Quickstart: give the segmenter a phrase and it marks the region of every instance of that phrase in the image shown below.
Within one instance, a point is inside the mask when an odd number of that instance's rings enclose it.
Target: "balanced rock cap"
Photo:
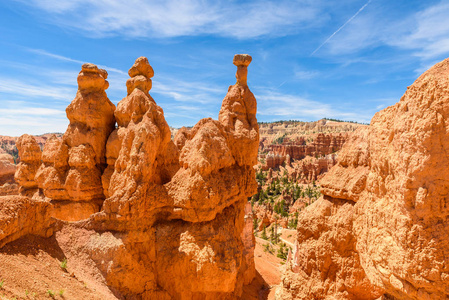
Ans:
[[[250,55],[246,54],[237,54],[234,56],[233,63],[234,65],[239,66],[246,66],[246,67],[251,63],[252,59],[252,58]]]
[[[129,69],[128,73],[130,77],[134,77],[139,75],[143,75],[147,78],[151,78],[154,76],[154,72],[146,57],[141,57],[137,58],[133,66]]]
[[[91,73],[95,73],[99,74],[105,79],[107,79],[108,75],[107,71],[103,69],[99,69],[95,64],[90,63],[86,63],[82,65],[82,70],[81,72]]]

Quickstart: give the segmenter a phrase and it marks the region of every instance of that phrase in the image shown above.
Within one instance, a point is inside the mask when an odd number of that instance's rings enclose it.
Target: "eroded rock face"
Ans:
[[[295,248],[283,273],[282,280],[282,289],[277,291],[277,299],[327,299],[327,296],[331,296],[335,299],[375,299],[383,295],[383,289],[372,284],[366,277],[365,271],[361,266],[360,259],[356,250],[356,240],[353,233],[353,218],[354,210],[353,203],[337,200],[321,199],[311,205],[314,209],[307,209],[298,217],[297,238]]]
[[[41,162],[41,150],[34,137],[27,134],[23,134],[16,142],[16,146],[18,149],[21,160],[17,167],[17,170],[14,177],[16,181],[20,186],[19,191],[21,195],[27,196],[31,196],[37,192],[37,188],[38,186],[35,180],[35,176]]]
[[[32,200],[31,198],[23,196],[14,195],[12,196],[4,196],[0,197],[0,248],[6,244],[28,234],[33,234],[45,237],[49,237],[54,233],[52,225],[55,222],[49,218],[51,208],[48,202],[37,200]]]
[[[231,87],[223,102],[218,121],[204,118],[190,130],[179,130],[174,143],[162,110],[149,94],[153,72],[146,58],[138,58],[129,72],[130,78],[127,82],[128,96],[119,102],[115,115],[118,127],[110,136],[107,143],[106,154],[108,166],[102,177],[104,191],[108,197],[104,204],[104,211],[96,215],[90,222],[91,227],[123,232],[124,247],[136,254],[130,256],[128,252],[118,253],[102,264],[109,264],[105,277],[117,290],[126,295],[141,295],[148,300],[158,297],[169,299],[222,299],[241,295],[243,283],[250,283],[256,272],[251,257],[251,244],[245,230],[244,208],[247,198],[255,192],[256,186],[253,166],[257,159],[258,136],[255,99],[243,79]],[[146,258],[142,261],[137,258],[144,253]],[[125,281],[119,278],[127,273]],[[135,284],[145,279],[145,284]]]
[[[309,157],[305,159],[294,165],[294,169],[292,170],[291,175],[296,178],[299,182],[310,183],[319,180],[336,164],[336,154],[331,154],[321,158]]]
[[[291,160],[300,160],[308,156],[314,157],[316,158],[328,155],[339,151],[343,146],[349,135],[348,133],[328,134],[319,133],[313,142],[306,144],[306,140],[303,138],[299,138],[295,140],[291,141],[287,138],[285,138],[282,144],[274,144],[268,145],[269,153],[266,158],[266,169],[279,167],[282,163],[287,162],[287,157]]]
[[[18,186],[16,183],[14,178],[17,167],[14,163],[14,157],[8,154],[0,152],[0,196],[11,195],[16,195],[20,192],[18,190]]]
[[[149,94],[153,71],[146,58],[138,58],[129,72],[130,78],[126,83],[128,94],[118,105],[116,111],[105,95],[107,73],[89,64],[84,65],[78,78],[79,90],[75,99],[67,109],[67,115],[71,122],[62,139],[53,136],[47,141],[41,158],[39,149],[34,159],[22,158],[23,164],[33,161],[40,169],[28,177],[35,183],[27,185],[40,190],[32,198],[41,204],[34,209],[46,208],[39,223],[50,224],[50,216],[66,220],[80,220],[97,211],[85,206],[106,198],[102,211],[94,215],[88,220],[70,225],[76,227],[64,235],[64,225],[58,239],[73,239],[71,247],[63,250],[74,259],[87,260],[100,270],[111,289],[122,296],[149,299],[227,299],[241,296],[243,285],[251,282],[255,274],[253,255],[252,217],[244,209],[247,199],[257,190],[253,166],[256,162],[259,133],[256,117],[256,100],[246,84],[247,69],[251,56],[236,56],[234,61],[238,68],[236,85],[230,87],[217,120],[203,119],[190,130],[180,130],[174,144],[162,110]],[[34,233],[25,229],[10,233],[8,242],[24,233]],[[21,207],[26,208],[29,198],[24,198]],[[33,145],[31,140],[23,145]],[[118,126],[114,130],[114,119]]]
[[[6,153],[0,153],[0,186],[1,186],[6,183],[14,184],[14,175],[16,170],[16,166],[14,163],[14,158],[10,155]]]
[[[39,222],[58,231],[56,237],[64,247],[63,251],[68,258],[86,265],[78,270],[77,277],[95,281],[83,270],[93,268],[102,273],[103,279],[117,296],[135,299],[234,299],[240,296],[244,284],[249,284],[255,276],[254,257],[254,241],[250,208],[246,207],[248,197],[256,192],[255,169],[259,136],[256,114],[256,100],[246,84],[247,68],[252,58],[248,55],[236,55],[234,62],[238,67],[236,84],[230,87],[221,107],[218,121],[210,118],[201,120],[190,130],[179,130],[174,143],[162,110],[149,94],[152,84],[153,69],[145,57],[138,58],[129,71],[130,78],[126,83],[128,95],[119,102],[115,112],[104,91],[107,87],[106,72],[90,64],[84,64],[78,78],[79,89],[76,97],[67,109],[67,115],[71,122],[63,138],[50,137],[40,157],[40,148],[32,158],[28,158],[33,141],[24,136],[20,152],[24,153],[22,164],[34,162],[39,169],[29,176],[21,181],[39,191],[30,198],[21,198],[20,207],[26,210],[28,201],[39,203],[32,212],[40,214],[42,220],[31,219],[30,223]],[[7,241],[18,238],[23,233],[48,235],[48,231],[43,232],[37,225],[37,233],[27,229],[12,231]],[[62,220],[85,220],[69,224],[59,221],[54,227],[50,217]],[[97,209],[104,198],[102,210]],[[6,197],[7,202],[16,200]]]
[[[449,114],[449,60],[445,59],[425,72],[411,85],[398,103],[375,114],[368,129],[358,129],[342,149],[340,162],[322,179],[323,193],[327,197],[310,206],[298,226],[298,232],[309,231],[307,235],[299,234],[295,253],[287,265],[283,280],[283,288],[278,292],[280,299],[289,299],[295,295],[298,287],[306,285],[323,286],[336,285],[343,299],[359,299],[352,294],[350,286],[360,289],[368,280],[374,292],[365,299],[374,299],[382,294],[402,299],[446,299],[449,295],[449,269],[448,258],[449,224],[447,220],[449,209],[447,204],[448,184],[447,174],[449,142],[446,131]],[[336,258],[340,252],[331,242],[330,237],[338,237],[344,227],[351,241],[348,256],[354,263],[349,274],[356,274],[352,285],[346,285],[347,276],[340,275],[348,267],[346,260]],[[327,261],[336,266],[322,277],[307,273],[306,266],[311,265],[315,261],[321,263]],[[302,254],[305,248],[312,252],[319,252],[320,259]],[[332,294],[332,289],[324,289],[317,294],[322,298]],[[339,215],[347,218],[343,223],[334,218]],[[329,209],[317,209],[325,204]],[[325,221],[333,226],[322,226]],[[335,242],[339,243],[344,237],[339,237]],[[306,299],[304,295],[298,299]]]
[[[105,92],[108,86],[107,77],[107,72],[92,64],[84,64],[78,76],[78,83],[79,87],[75,98],[67,108],[66,112],[70,123],[63,137],[59,138],[54,135],[49,138],[43,150],[42,157],[42,164],[36,174],[36,180],[45,197],[54,201],[54,214],[57,218],[71,221],[84,219],[99,211],[102,203],[105,198],[101,178],[103,172],[106,166],[106,141],[115,127],[115,121],[114,114],[115,106],[108,98]]]

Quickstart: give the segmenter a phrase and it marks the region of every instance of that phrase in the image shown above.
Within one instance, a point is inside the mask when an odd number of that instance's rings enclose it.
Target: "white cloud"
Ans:
[[[75,59],[74,59],[64,56],[48,52],[44,50],[40,49],[36,49],[28,48],[27,50],[31,52],[35,53],[39,55],[45,56],[56,59],[64,61],[76,63],[80,65],[80,69],[82,64],[86,63],[87,62]],[[96,65],[100,68],[107,70],[108,73],[113,72],[118,73],[123,75],[127,75],[127,73],[121,70],[114,68],[102,65]]]
[[[325,117],[329,117],[362,122],[369,122],[372,116],[365,111],[362,113],[341,111],[332,107],[332,105],[310,100],[299,96],[270,91],[262,91],[256,94],[256,98],[258,101],[258,115],[265,116],[271,116],[281,118],[287,118],[307,120],[317,120]]]
[[[355,18],[367,7],[372,0],[369,0],[353,15],[341,26],[334,32],[319,46],[311,53],[311,57],[312,56],[321,48],[327,43],[339,32]]]
[[[45,97],[60,100],[69,100],[73,98],[76,92],[77,91],[72,88],[45,85],[41,84],[37,85],[38,84],[27,83],[26,80],[19,80],[8,78],[0,78],[0,94],[3,93],[14,95],[26,96],[32,98]]]
[[[243,3],[239,1],[185,0],[152,1],[134,0],[130,1],[112,0],[91,1],[87,0],[79,0],[61,1],[57,3],[47,0],[34,0],[30,1],[18,0],[18,1],[49,13],[51,17],[46,16],[46,21],[55,23],[60,26],[83,30],[93,36],[105,36],[118,34],[129,37],[170,37],[209,34],[239,38],[251,38],[266,35],[287,35],[291,30],[298,31],[306,26],[320,22],[319,15],[321,11],[317,2],[308,0],[252,1]]]
[[[49,108],[31,107],[22,107],[21,105],[20,109],[18,108],[0,108],[0,114],[4,116],[20,115],[21,116],[25,115],[32,116],[65,116],[65,111],[54,109]]]
[[[301,80],[309,80],[318,77],[320,74],[321,73],[317,71],[301,70],[295,70],[294,73],[295,78]]]
[[[353,54],[368,49],[386,45],[401,50],[411,51],[417,57],[426,65],[431,61],[439,58],[443,58],[449,55],[449,4],[446,0],[399,19],[386,14],[385,7],[374,4],[368,8],[337,34],[330,40],[326,44],[319,53],[324,56],[330,54],[336,56],[347,54]]]
[[[41,107],[33,107],[26,103],[18,101],[4,101],[10,108],[0,108],[0,135],[15,136],[19,136],[25,133],[32,134],[41,134],[51,132],[64,132],[69,122],[66,117],[65,111],[56,109]]]
[[[163,95],[178,102],[183,102],[195,104],[209,104],[214,102],[221,97],[224,97],[226,91],[226,87],[221,88],[210,83],[188,81],[184,81],[171,77],[160,75],[157,80],[153,80],[153,87],[150,93]]]
[[[403,34],[400,38],[389,41],[392,45],[406,49],[410,49],[415,50],[415,55],[425,60],[430,60],[443,55],[447,56],[449,53],[449,3],[445,2],[442,2],[417,13],[410,21],[410,32]]]

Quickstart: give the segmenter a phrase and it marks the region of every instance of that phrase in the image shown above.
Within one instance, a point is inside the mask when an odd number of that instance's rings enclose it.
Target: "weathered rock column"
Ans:
[[[18,166],[14,177],[16,181],[20,186],[19,191],[20,195],[32,197],[38,190],[38,186],[35,180],[35,175],[38,169],[41,162],[41,150],[38,144],[33,136],[26,134],[24,134],[17,140],[16,145],[19,151],[19,156],[21,161]]]
[[[115,106],[108,98],[105,91],[109,85],[107,81],[107,72],[92,64],[83,64],[82,69],[78,76],[78,89],[76,97],[66,109],[67,116],[70,123],[62,139],[52,136],[44,147],[43,156],[43,162],[36,175],[36,180],[45,197],[50,200],[53,205],[53,216],[60,219],[73,221],[87,218],[92,214],[99,211],[102,203],[105,198],[101,181],[101,176],[106,166],[106,142],[110,134],[115,129],[115,121],[114,114]]]

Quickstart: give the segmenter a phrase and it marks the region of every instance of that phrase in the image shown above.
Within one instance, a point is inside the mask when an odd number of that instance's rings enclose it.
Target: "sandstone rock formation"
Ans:
[[[366,125],[358,123],[339,121],[335,121],[326,119],[321,119],[321,120],[309,122],[297,121],[282,121],[267,123],[260,123],[260,140],[265,147],[273,143],[273,141],[282,136],[284,136],[292,141],[295,141],[305,137],[310,137],[315,136],[320,133],[327,134],[345,133],[346,132],[350,133],[355,131],[359,127],[367,126]]]
[[[266,162],[264,166],[263,165],[263,169],[274,169],[279,168],[279,166],[283,165],[286,159],[286,157],[282,155],[276,154],[275,154],[272,152],[270,152],[265,158]]]
[[[16,137],[6,136],[1,136],[0,134],[0,154],[2,153],[6,153],[13,156],[17,165],[20,161],[20,159],[18,156],[18,150],[16,146],[17,140],[20,138]],[[40,148],[41,148],[42,150],[45,145],[48,138],[54,135],[56,135],[59,137],[63,135],[60,133],[53,133],[55,134],[45,133],[47,134],[33,136]]]
[[[29,197],[14,195],[0,197],[0,248],[6,244],[28,234],[32,234],[47,237],[53,235],[53,227],[54,221],[49,218],[51,208],[48,202],[39,200],[33,200]]]
[[[35,139],[31,136],[26,134],[20,137],[17,141],[16,145],[19,151],[20,161],[21,161],[17,167],[17,170],[15,174],[15,178],[16,182],[20,185],[19,191],[21,195],[32,196],[37,190],[37,184],[35,180],[35,176],[41,162],[41,150]]]
[[[11,195],[18,195],[18,186],[15,182],[14,177],[17,167],[14,163],[14,158],[10,155],[4,152],[0,152],[0,196]]]
[[[152,84],[153,70],[145,57],[138,58],[129,71],[130,79],[126,82],[127,96],[120,101],[115,110],[105,94],[107,73],[90,64],[84,64],[78,78],[79,88],[76,98],[67,109],[67,115],[71,122],[62,139],[51,137],[45,146],[40,167],[41,154],[33,161],[40,169],[26,181],[21,181],[37,190],[32,199],[24,197],[18,205],[25,211],[29,202],[36,201],[35,211],[43,220],[30,219],[29,223],[38,222],[47,226],[12,230],[8,233],[8,242],[26,233],[38,234],[46,236],[54,231],[68,260],[79,262],[83,267],[73,267],[77,277],[87,281],[94,280],[92,274],[101,274],[101,278],[118,298],[145,299],[234,299],[241,296],[243,285],[251,282],[255,275],[253,250],[252,217],[247,206],[247,199],[256,192],[255,169],[259,137],[256,115],[256,99],[247,86],[247,68],[252,58],[248,55],[236,55],[233,62],[237,67],[237,84],[230,86],[221,108],[218,121],[209,118],[201,120],[190,130],[179,130],[173,142],[162,110],[149,94]],[[8,203],[17,199],[5,197],[1,201]],[[81,221],[68,223],[54,219]],[[23,164],[32,162],[24,156]],[[20,212],[13,220],[23,218]],[[91,209],[83,204],[96,204]]]
[[[446,129],[449,125],[449,58],[425,72],[411,85],[398,103],[375,114],[368,129],[358,129],[353,137],[346,143],[341,152],[339,162],[321,181],[325,197],[309,207],[298,223],[298,239],[295,250],[286,267],[283,279],[283,287],[278,292],[278,299],[310,299],[310,295],[318,299],[335,296],[340,299],[375,299],[380,296],[401,299],[446,299],[449,295],[449,251],[447,246],[449,239],[447,174],[449,142]]]
[[[103,176],[103,185],[109,197],[104,204],[104,211],[94,218],[93,224],[100,223],[108,229],[126,232],[130,239],[128,246],[135,253],[147,253],[144,262],[134,259],[126,266],[121,261],[130,259],[119,254],[115,255],[112,266],[118,265],[120,272],[111,268],[106,277],[117,289],[126,294],[143,294],[149,299],[156,296],[178,299],[206,298],[217,299],[240,294],[244,282],[248,283],[254,277],[254,265],[250,265],[251,257],[251,245],[245,246],[243,241],[249,241],[244,230],[244,207],[247,197],[253,194],[256,188],[253,166],[256,162],[258,142],[258,130],[256,118],[256,100],[242,79],[230,89],[223,102],[219,120],[203,119],[189,131],[179,130],[175,139],[177,146],[171,141],[169,128],[164,118],[162,109],[158,107],[149,94],[153,72],[146,59],[139,58],[129,73],[132,78],[127,81],[128,95],[118,105],[115,114],[118,126],[108,140],[106,152],[108,167]],[[129,274],[129,280],[123,281],[116,274]],[[145,284],[135,284],[136,280],[145,280]],[[141,269],[137,273],[135,268],[142,265]]]
[[[16,166],[14,163],[14,158],[10,155],[6,153],[0,153],[0,186],[4,184],[5,183],[14,183],[14,175],[16,170]]]
[[[276,168],[286,161],[287,157],[292,160],[300,160],[308,156],[316,157],[317,158],[331,154],[340,150],[348,137],[348,133],[339,133],[338,135],[332,134],[327,134],[319,133],[313,142],[306,144],[306,140],[302,137],[295,140],[291,140],[287,138],[284,139],[282,144],[272,144],[267,146],[269,153],[266,157],[266,169],[271,168]]]
[[[320,180],[336,163],[336,154],[330,154],[323,157],[317,158],[313,157],[309,157],[300,161],[294,165],[294,168],[290,175],[296,178],[299,182],[306,183],[311,183],[314,181]]]
[[[103,171],[106,166],[105,149],[106,142],[110,134],[115,127],[115,120],[114,115],[115,105],[111,103],[105,92],[108,86],[106,70],[98,69],[94,64],[84,64],[78,76],[78,89],[76,97],[66,109],[67,116],[70,122],[66,132],[61,139],[54,135],[49,138],[43,150],[42,157],[42,164],[36,174],[36,181],[46,197],[56,202],[54,212],[59,219],[74,220],[84,219],[99,211],[104,198],[101,176]]]
[[[251,203],[247,202],[245,207],[244,226],[241,236],[244,247],[243,255],[245,260],[244,267],[245,265],[245,269],[243,272],[244,276],[243,277],[243,281],[245,285],[250,284],[255,277],[256,273],[254,257],[255,243],[255,239],[253,231],[253,221],[254,217],[252,211]]]

